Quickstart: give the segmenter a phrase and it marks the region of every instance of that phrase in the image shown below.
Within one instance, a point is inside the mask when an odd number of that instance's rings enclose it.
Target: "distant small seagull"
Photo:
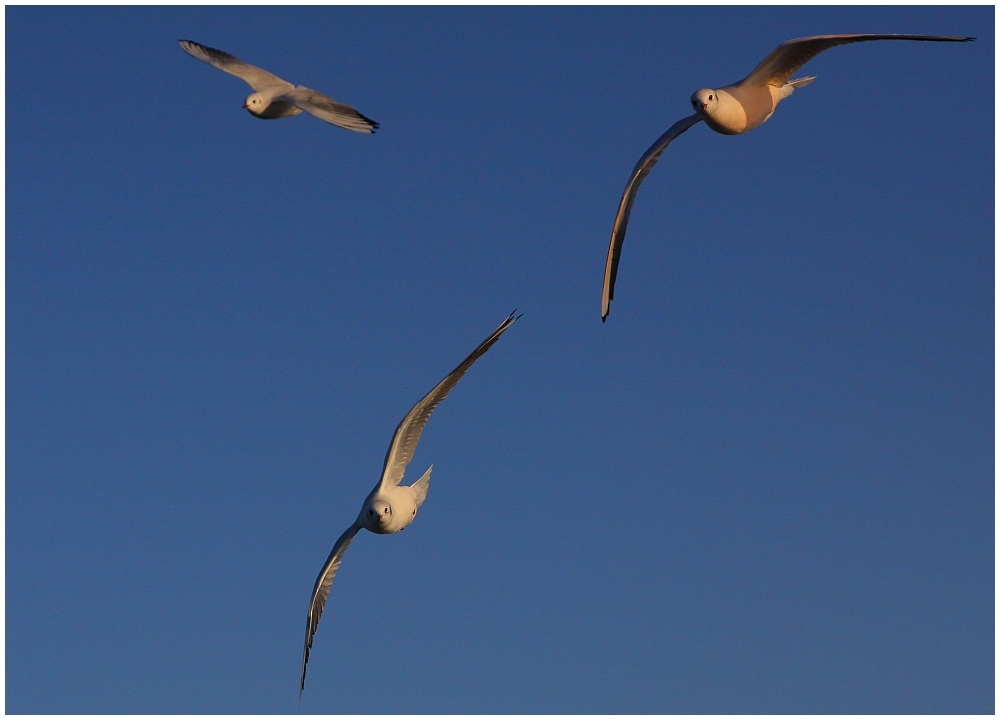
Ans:
[[[190,55],[246,82],[255,91],[246,98],[243,107],[259,119],[275,119],[293,116],[305,111],[329,123],[357,132],[374,133],[379,124],[366,117],[353,108],[337,102],[323,94],[303,86],[295,86],[260,68],[250,65],[227,53],[186,40],[180,40],[179,45]]]
[[[804,87],[813,81],[814,76],[789,80],[792,74],[820,52],[837,45],[876,40],[900,40],[954,42],[967,42],[976,38],[895,34],[846,34],[816,36],[789,40],[780,45],[758,65],[748,77],[738,83],[717,89],[701,89],[692,95],[691,104],[696,113],[675,123],[645,152],[636,165],[626,185],[614,223],[605,269],[602,299],[602,321],[607,319],[613,294],[620,256],[630,213],[639,186],[655,164],[666,147],[676,138],[701,120],[717,132],[728,135],[740,134],[757,127],[770,118],[780,101],[791,95],[796,88]]]
[[[433,411],[477,359],[482,356],[519,317],[512,313],[459,365],[410,410],[397,427],[386,455],[381,479],[365,500],[357,519],[337,540],[315,583],[308,609],[301,673],[300,696],[303,691],[310,648],[335,575],[340,565],[344,553],[358,532],[363,528],[377,534],[390,534],[402,530],[414,520],[417,510],[425,500],[433,465],[411,486],[400,486],[406,467],[411,460],[424,427]]]

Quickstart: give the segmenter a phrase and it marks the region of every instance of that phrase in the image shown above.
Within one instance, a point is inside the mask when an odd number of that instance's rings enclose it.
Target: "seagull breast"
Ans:
[[[300,114],[302,110],[292,104],[285,101],[277,100],[269,103],[265,109],[259,113],[253,113],[257,117],[261,119],[278,119],[292,116]]]
[[[748,129],[747,114],[742,104],[729,92],[725,89],[720,89],[716,91],[718,102],[711,106],[701,113],[707,125],[712,129],[722,134],[731,135],[739,134]]]

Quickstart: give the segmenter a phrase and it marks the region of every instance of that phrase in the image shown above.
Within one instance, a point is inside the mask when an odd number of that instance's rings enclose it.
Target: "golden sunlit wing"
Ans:
[[[625,188],[614,223],[605,268],[602,298],[602,322],[606,320],[610,310],[610,303],[614,296],[614,289],[620,257],[629,218],[638,189],[640,185],[656,163],[664,150],[673,140],[702,119],[700,115],[696,114],[679,121],[670,127],[643,155],[634,168]]]
[[[358,132],[373,133],[379,127],[378,123],[366,117],[354,108],[336,101],[324,94],[302,86],[298,86],[285,92],[274,99],[286,101],[322,120],[340,127]]]
[[[300,697],[303,690],[306,673],[306,667],[312,642],[327,600],[334,577],[340,565],[344,553],[362,526],[357,521],[346,530],[336,542],[315,583],[308,609],[306,631],[301,670]]]
[[[898,40],[952,42],[966,42],[976,39],[969,37],[913,35],[910,34],[843,34],[839,35],[824,35],[793,39],[783,43],[768,55],[740,85],[755,86],[770,85],[781,88],[795,72],[811,59],[823,51],[835,46],[859,42],[882,40]]]
[[[403,477],[406,467],[412,459],[415,448],[430,415],[477,359],[487,352],[499,338],[520,316],[516,316],[512,313],[458,366],[450,373],[409,411],[397,427],[387,452],[384,464],[382,477],[377,487],[383,488],[398,485]]]
[[[279,85],[291,85],[288,82],[260,68],[248,64],[230,54],[220,50],[208,47],[192,41],[180,40],[179,43],[183,50],[192,56],[246,82],[255,92],[267,87],[271,87]]]

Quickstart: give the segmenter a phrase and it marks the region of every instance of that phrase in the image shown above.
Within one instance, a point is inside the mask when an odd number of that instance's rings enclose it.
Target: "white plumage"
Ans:
[[[512,313],[462,362],[412,408],[397,426],[387,451],[381,478],[364,502],[357,519],[338,539],[316,580],[309,605],[301,670],[300,693],[304,690],[306,668],[314,636],[328,596],[333,579],[340,565],[344,553],[359,531],[365,529],[377,534],[397,533],[411,523],[427,494],[432,466],[411,486],[399,485],[430,415],[477,359],[482,356],[519,317]]]
[[[810,84],[815,78],[809,77],[790,80],[791,75],[809,60],[824,50],[838,45],[875,40],[896,40],[958,42],[974,40],[970,37],[934,36],[891,34],[845,34],[815,36],[790,40],[781,44],[771,53],[742,81],[717,89],[701,89],[692,95],[691,104],[696,113],[675,123],[644,153],[634,168],[625,187],[615,219],[606,260],[602,296],[602,321],[606,320],[613,297],[618,267],[628,221],[638,188],[669,144],[676,138],[703,119],[709,127],[720,133],[730,135],[740,134],[757,127],[771,117],[779,102],[792,94],[795,89]]]
[[[344,105],[321,93],[303,86],[296,86],[260,68],[248,64],[228,53],[187,40],[180,40],[179,45],[190,55],[223,71],[244,80],[254,92],[246,98],[243,107],[259,119],[275,119],[293,116],[305,111],[331,124],[357,132],[372,133],[380,126],[348,105]]]

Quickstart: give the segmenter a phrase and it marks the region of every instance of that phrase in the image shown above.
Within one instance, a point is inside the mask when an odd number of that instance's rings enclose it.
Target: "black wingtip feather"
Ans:
[[[516,307],[507,317],[501,324],[501,326],[495,331],[496,335],[500,333],[523,316],[523,313],[518,314]]]

